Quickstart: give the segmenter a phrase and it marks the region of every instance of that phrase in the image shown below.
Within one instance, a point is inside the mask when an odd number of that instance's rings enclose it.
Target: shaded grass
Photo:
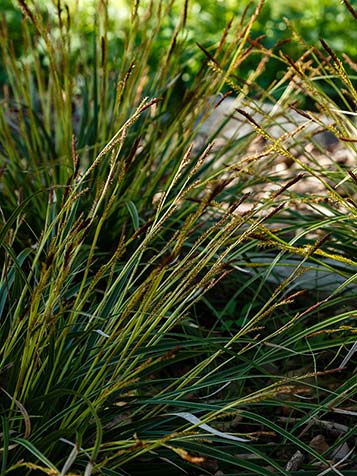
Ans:
[[[331,159],[331,169],[325,171],[312,156],[293,153],[303,126],[276,138],[270,135],[270,115],[262,126],[246,113],[245,120],[253,124],[253,132],[219,147],[219,130],[202,142],[199,127],[214,110],[211,97],[228,85],[237,95],[242,112],[252,102],[256,79],[263,71],[271,53],[255,44],[263,59],[244,86],[235,77],[236,68],[250,53],[249,33],[260,7],[243,21],[237,19],[235,41],[230,44],[223,38],[214,55],[209,54],[196,81],[177,106],[175,83],[185,48],[195,48],[176,39],[185,28],[186,17],[184,9],[157,71],[149,71],[148,59],[169,7],[158,1],[139,15],[134,8],[124,55],[118,55],[117,69],[109,72],[106,51],[107,19],[104,1],[100,3],[98,30],[93,38],[96,60],[76,76],[72,70],[69,28],[56,18],[62,35],[53,39],[50,29],[32,7],[20,1],[43,41],[49,68],[43,70],[37,38],[31,38],[24,22],[24,40],[34,57],[29,65],[16,62],[3,30],[3,56],[10,80],[0,111],[2,178],[0,191],[2,224],[0,234],[2,269],[0,287],[1,353],[2,474],[66,474],[71,471],[93,474],[137,474],[160,471],[164,462],[176,473],[240,469],[252,474],[289,474],[285,466],[297,448],[307,454],[305,469],[330,466],[329,454],[321,454],[309,444],[309,422],[341,414],[353,421],[356,380],[350,368],[338,369],[342,358],[355,339],[355,263],[354,258],[355,178]],[[288,103],[306,93],[337,125],[326,124],[354,153],[354,125],[320,89],[316,76],[341,81],[353,101],[356,94],[338,59],[324,44],[328,57],[311,50],[321,69],[310,69],[308,53],[297,64],[285,57],[287,72],[281,83],[262,93],[264,101],[272,98],[271,92],[278,86],[285,91],[278,104],[288,111]],[[301,191],[291,192],[293,177],[270,175],[274,163],[282,154],[324,186],[325,202]],[[311,289],[300,282],[311,268],[341,278],[331,290],[320,289],[319,276]],[[253,154],[248,147],[257,132],[266,140],[263,151]],[[353,442],[352,426],[334,440],[330,448]],[[253,193],[273,181],[281,187],[258,199]],[[259,99],[253,101],[262,112]]]

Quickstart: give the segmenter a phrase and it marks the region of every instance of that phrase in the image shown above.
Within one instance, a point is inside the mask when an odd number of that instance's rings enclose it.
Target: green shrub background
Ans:
[[[252,30],[252,36],[266,35],[263,44],[268,48],[273,48],[278,43],[291,38],[291,34],[284,19],[288,20],[308,45],[318,46],[320,37],[324,39],[337,54],[345,53],[353,59],[357,53],[357,31],[354,27],[353,18],[341,1],[317,0],[284,0],[278,1],[267,0],[261,13]],[[233,17],[240,16],[250,2],[233,0],[197,0],[190,2],[185,41],[198,42],[209,50],[216,45],[227,22]],[[93,0],[80,1],[70,0],[66,4],[76,12],[76,24],[72,25],[72,50],[77,53],[77,61],[81,55],[84,62],[93,55],[90,40],[95,24],[95,9]],[[117,52],[119,47],[123,48],[124,34],[129,24],[130,9],[134,3],[127,0],[116,0],[110,4],[109,29],[108,35],[110,52]],[[20,45],[21,15],[15,1],[0,0],[0,10],[5,16],[9,31],[13,39],[16,52],[21,56]],[[156,42],[156,49],[152,50],[151,62],[153,69],[157,66],[161,48],[171,37],[179,15],[184,5],[184,0],[174,3],[171,14],[166,19],[166,27],[160,31],[161,41]],[[190,49],[182,78],[182,88],[192,83],[192,79],[199,69],[203,57],[200,51],[193,57]],[[267,87],[273,79],[278,78],[283,74],[284,67],[278,59],[270,63],[269,68],[260,80],[260,86]],[[285,45],[283,50],[293,58],[297,58],[304,48],[297,48],[296,41]],[[54,14],[56,10],[56,3],[38,0],[33,4],[40,9],[44,7]],[[250,63],[245,64],[237,74],[244,79],[255,66],[253,56]],[[80,51],[81,41],[84,37],[88,40],[88,47],[87,51]],[[148,0],[140,1],[141,9],[150,4]],[[4,72],[1,67],[0,81],[4,82]],[[77,34],[73,35],[73,26]]]

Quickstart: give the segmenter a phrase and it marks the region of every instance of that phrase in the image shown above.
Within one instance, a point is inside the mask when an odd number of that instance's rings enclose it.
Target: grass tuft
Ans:
[[[302,38],[295,38],[306,51],[297,61],[264,46],[250,35],[264,2],[248,6],[243,17],[230,20],[217,46],[207,45],[190,36],[191,2],[185,1],[179,17],[169,15],[179,2],[133,2],[129,25],[117,34],[125,37],[125,47],[114,54],[108,46],[110,28],[108,2],[99,2],[94,26],[77,57],[72,53],[72,29],[76,20],[61,2],[47,12],[23,0],[23,57],[17,58],[4,24],[1,29],[1,51],[7,79],[2,92],[0,114],[0,252],[2,267],[0,278],[0,352],[1,474],[102,475],[153,474],[169,471],[179,474],[288,474],[298,451],[304,456],[295,474],[325,474],[343,465],[346,476],[356,470],[353,458],[356,378],[353,373],[357,263],[355,259],[356,177],[353,161],[356,151],[354,112],[357,96],[353,80],[341,58],[322,40],[323,49],[307,48]],[[257,84],[270,62],[280,60],[286,73],[264,91]],[[181,87],[187,58],[204,52],[202,67],[190,86]],[[253,57],[259,59],[247,78],[239,78],[239,68]],[[326,440],[322,450],[312,440],[317,434]],[[327,91],[333,90],[339,101],[333,101]],[[161,59],[151,59],[160,47]],[[301,104],[311,104],[311,110],[302,109]],[[167,31],[168,19],[175,25]]]

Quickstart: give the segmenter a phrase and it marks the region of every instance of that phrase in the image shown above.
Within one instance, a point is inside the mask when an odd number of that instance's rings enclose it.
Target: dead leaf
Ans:
[[[335,462],[337,462],[341,460],[346,458],[349,452],[351,451],[347,443],[345,441],[343,444],[338,447],[332,452],[331,457]]]
[[[298,450],[299,451],[296,451],[287,464],[285,468],[286,471],[296,471],[300,469],[304,461],[304,456],[302,452]]]
[[[166,445],[176,453],[184,460],[189,462],[193,464],[201,464],[205,462],[206,461],[204,457],[194,456],[190,454],[185,450],[184,449],[170,446]]]
[[[326,441],[324,436],[321,434],[319,434],[312,439],[309,444],[310,447],[320,454],[322,454],[329,450],[329,446]]]

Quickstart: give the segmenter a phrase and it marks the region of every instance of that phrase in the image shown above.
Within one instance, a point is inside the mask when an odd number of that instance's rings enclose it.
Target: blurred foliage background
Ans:
[[[302,37],[308,46],[319,46],[319,41],[322,37],[338,55],[347,54],[354,62],[357,54],[357,32],[353,24],[354,19],[340,0],[282,0],[278,2],[271,0],[266,0],[264,7],[253,29],[253,35],[257,37],[264,35],[263,45],[276,53],[276,59],[269,62],[269,68],[259,80],[259,86],[265,88],[275,79],[279,79],[285,69],[279,59],[279,52],[283,51],[295,59],[306,50],[306,46],[295,41],[288,41],[291,37],[291,32],[286,23],[291,23],[298,36]],[[130,10],[134,8],[145,9],[149,8],[150,0],[135,1],[131,0],[74,0],[60,1],[28,0],[28,4],[32,9],[45,10],[49,16],[54,15],[59,7],[65,17],[70,11],[71,31],[71,46],[74,64],[80,69],[80,65],[91,60],[95,53],[91,39],[97,27],[97,13],[103,3],[109,5],[109,12],[107,37],[109,49],[109,57],[114,58],[119,54],[125,53],[125,35],[130,26]],[[258,1],[238,0],[189,0],[188,5],[188,15],[185,36],[177,40],[187,43],[199,43],[207,50],[213,52],[226,25],[232,17],[241,16],[248,4],[256,5]],[[15,0],[0,0],[0,10],[3,16],[3,23],[10,32],[16,53],[20,59],[24,60],[20,39],[22,17],[19,2]],[[182,76],[178,82],[179,89],[189,85],[202,64],[203,53],[197,46],[197,54],[192,56],[192,50],[188,48]],[[162,46],[166,45],[174,30],[185,1],[174,2],[167,17],[165,28],[161,28]],[[250,61],[243,64],[236,75],[244,79],[255,66],[253,54]],[[150,60],[152,67],[156,71],[162,51],[158,42]],[[0,85],[6,82],[5,74],[0,64]],[[171,0],[164,0],[163,4],[166,8]],[[84,41],[88,48],[81,48]],[[73,36],[73,25],[76,32]]]

